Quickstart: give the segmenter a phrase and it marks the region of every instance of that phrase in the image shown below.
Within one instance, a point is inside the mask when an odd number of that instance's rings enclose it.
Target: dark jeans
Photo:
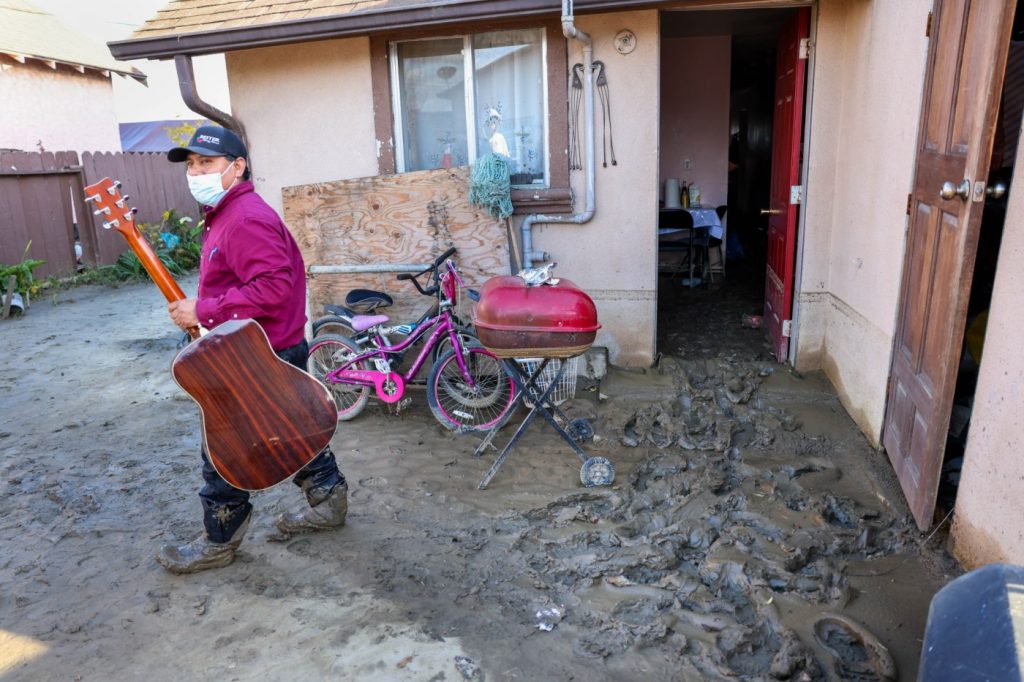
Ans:
[[[203,486],[199,492],[204,512],[204,526],[210,541],[219,543],[228,542],[252,511],[252,506],[249,501],[250,493],[232,486],[222,479],[209,462],[205,449],[201,447]],[[329,445],[312,461],[294,476],[293,483],[301,487],[305,482],[314,487],[331,488],[346,481],[339,469]],[[276,352],[280,358],[305,371],[309,344],[304,340],[300,344]]]

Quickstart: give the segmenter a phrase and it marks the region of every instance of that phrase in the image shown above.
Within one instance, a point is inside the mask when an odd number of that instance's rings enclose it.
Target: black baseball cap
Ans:
[[[245,145],[237,134],[225,128],[217,126],[201,126],[196,130],[187,146],[174,148],[168,151],[167,156],[170,162],[186,162],[190,151],[203,156],[225,156],[231,158],[247,158],[247,150]]]

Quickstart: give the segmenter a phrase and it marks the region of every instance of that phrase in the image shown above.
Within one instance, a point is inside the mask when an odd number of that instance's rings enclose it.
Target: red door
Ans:
[[[788,356],[790,324],[793,301],[794,262],[799,199],[793,196],[793,188],[800,184],[803,107],[807,60],[801,57],[801,41],[809,36],[809,8],[801,8],[783,28],[778,38],[775,101],[773,126],[770,207],[761,213],[769,213],[764,319],[764,325],[771,340],[776,358],[782,363]]]

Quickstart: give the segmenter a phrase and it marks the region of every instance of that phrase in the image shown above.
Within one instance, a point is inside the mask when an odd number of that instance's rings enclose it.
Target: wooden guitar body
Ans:
[[[231,320],[204,334],[198,326],[187,330],[194,340],[172,361],[172,375],[180,387],[194,399],[201,409],[203,440],[212,466],[227,483],[243,490],[261,490],[282,482],[299,471],[329,444],[337,425],[337,406],[327,388],[309,374],[278,358],[259,324],[253,320]],[[134,214],[118,191],[121,184],[106,178],[86,188],[87,199],[97,206],[96,214],[105,216],[104,227],[119,230],[169,302],[185,299],[183,292],[135,225]]]
[[[268,488],[288,478],[314,459],[329,444],[337,425],[337,410],[328,389],[309,374],[282,360],[274,354],[262,328],[253,320],[233,320],[219,325],[183,349],[172,362],[172,374],[176,382],[200,406],[205,446],[211,463],[224,480],[236,488],[253,491]]]

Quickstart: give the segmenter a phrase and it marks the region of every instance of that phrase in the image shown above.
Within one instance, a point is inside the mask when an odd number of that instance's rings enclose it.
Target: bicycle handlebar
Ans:
[[[438,283],[438,269],[446,260],[457,252],[456,247],[451,247],[440,256],[436,258],[430,267],[416,274],[402,273],[397,275],[396,279],[402,281],[409,280],[422,295],[429,296],[436,295],[439,290]],[[418,281],[418,277],[428,273],[433,273],[434,284],[428,288],[424,289]]]

